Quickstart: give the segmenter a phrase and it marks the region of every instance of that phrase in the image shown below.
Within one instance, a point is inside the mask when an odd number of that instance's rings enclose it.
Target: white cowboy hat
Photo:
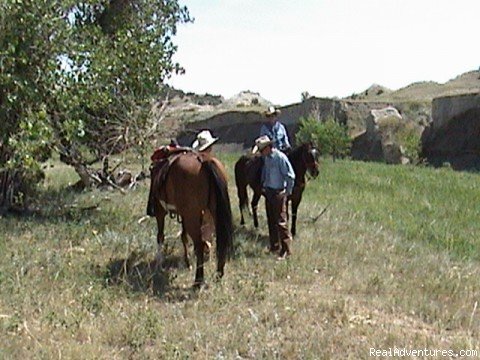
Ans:
[[[209,130],[204,130],[197,134],[196,140],[192,143],[192,148],[197,151],[203,151],[212,145],[217,141],[218,141],[218,138],[213,137]]]
[[[265,114],[267,117],[272,116],[278,115],[281,114],[281,111],[273,106],[269,106],[267,110],[266,109]]]
[[[255,145],[252,150],[253,155],[254,154],[258,152],[263,150],[266,146],[273,144],[273,141],[266,135],[260,137],[255,140]]]

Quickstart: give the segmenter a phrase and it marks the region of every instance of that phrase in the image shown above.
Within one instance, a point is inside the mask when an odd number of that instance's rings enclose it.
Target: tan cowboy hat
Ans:
[[[267,110],[265,111],[265,115],[268,117],[279,115],[281,114],[281,111],[273,106],[269,106]]]
[[[266,146],[273,144],[273,141],[266,135],[260,137],[255,140],[255,145],[252,150],[253,155],[254,154],[258,152],[263,150]]]
[[[197,151],[203,151],[218,141],[218,138],[213,137],[209,130],[204,130],[197,134],[196,140],[192,143],[192,148]]]

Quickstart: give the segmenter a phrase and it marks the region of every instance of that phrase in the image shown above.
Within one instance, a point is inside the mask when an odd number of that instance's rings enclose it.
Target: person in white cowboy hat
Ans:
[[[203,152],[208,153],[212,151],[212,145],[218,141],[218,138],[213,137],[210,131],[208,130],[204,130],[197,134],[196,140],[192,143],[192,148],[197,151],[199,152]]]
[[[217,142],[219,138],[213,137],[209,130],[203,130],[197,134],[195,141],[191,144],[193,149],[201,154],[208,156],[212,156],[213,145]],[[208,249],[210,249],[215,229],[214,220],[210,212],[207,211],[203,213],[203,218],[201,226],[201,230],[202,238],[205,242]]]
[[[260,136],[267,135],[274,143],[274,147],[284,152],[288,152],[291,147],[288,135],[284,125],[278,121],[278,117],[281,113],[281,111],[273,106],[269,106],[266,112],[264,113],[267,119],[267,120],[262,126],[260,132]]]
[[[292,194],[295,180],[295,174],[292,166],[287,156],[273,146],[273,142],[268,136],[264,135],[256,139],[252,153],[260,152],[264,159],[264,163],[261,180],[262,186],[266,199],[270,246],[269,248],[270,252],[274,252],[280,251],[278,260],[282,260],[291,255],[291,246],[292,237],[288,228],[287,209],[287,196]]]

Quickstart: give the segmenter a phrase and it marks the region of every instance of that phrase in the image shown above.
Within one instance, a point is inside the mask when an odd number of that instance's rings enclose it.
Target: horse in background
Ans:
[[[262,194],[261,175],[263,164],[263,160],[261,156],[253,156],[243,155],[235,164],[235,177],[241,217],[241,225],[245,224],[243,212],[248,206],[248,197],[247,186],[249,185],[253,191],[253,196],[251,204],[253,214],[254,226],[258,229],[258,216],[257,214],[258,204]],[[291,230],[292,236],[296,236],[296,224],[298,208],[306,185],[306,175],[307,171],[315,179],[319,173],[319,167],[318,163],[319,151],[314,147],[312,143],[304,143],[292,150],[287,155],[296,175],[295,182],[292,194],[288,197],[288,201],[292,203],[292,221]]]
[[[194,285],[201,285],[204,281],[204,263],[205,251],[208,241],[202,238],[202,225],[206,219],[212,218],[215,226],[216,238],[217,272],[219,277],[224,276],[224,267],[233,249],[233,224],[225,170],[220,161],[212,156],[193,152],[186,152],[175,155],[166,168],[156,172],[154,167],[151,176],[150,198],[152,202],[158,229],[157,238],[158,248],[156,259],[160,264],[163,259],[162,253],[163,249],[165,217],[168,213],[176,213],[182,220],[182,239],[184,246],[186,260],[188,265],[187,244],[187,235],[192,239],[197,262]]]

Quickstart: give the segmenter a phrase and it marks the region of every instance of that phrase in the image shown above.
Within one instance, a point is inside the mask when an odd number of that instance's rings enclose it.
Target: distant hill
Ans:
[[[265,108],[273,104],[271,102],[263,98],[258,92],[253,92],[248,90],[246,91],[242,91],[239,93],[226,100],[223,106],[227,108],[234,109],[238,110],[238,108],[243,107],[249,108],[250,111],[252,107],[260,107]]]
[[[172,88],[167,88],[159,102],[158,109],[166,102],[164,117],[174,117],[183,122],[188,122],[201,120],[210,117],[219,113],[235,110],[236,111],[263,111],[272,103],[263,97],[257,92],[249,91],[251,90],[242,91],[228,99],[225,99],[219,95],[186,93],[180,90]]]
[[[202,95],[184,91],[170,87],[166,87],[164,91],[153,108],[154,116],[162,125],[162,132],[160,136],[157,140],[160,143],[165,142],[168,138],[176,136],[187,124],[207,119],[219,114],[232,111],[241,112],[262,112],[272,103],[264,98],[257,92],[249,91],[251,90],[242,91],[228,99],[226,99],[219,95],[214,95],[206,93]]]
[[[350,97],[348,97],[352,99],[361,98],[369,99],[367,98],[375,98],[375,99],[382,95],[388,95],[392,93],[392,90],[389,89],[383,86],[376,84],[372,84],[369,88],[362,92],[358,94],[355,94]]]
[[[343,111],[345,119],[340,119],[342,123],[348,124],[349,132],[353,135],[364,132],[366,118],[371,110],[391,105],[395,106],[406,119],[413,121],[420,126],[425,126],[431,121],[431,103],[434,98],[444,96],[480,92],[480,71],[469,71],[443,84],[429,81],[414,83],[398,90],[392,90],[378,84],[374,84],[364,91],[343,99],[322,99],[327,105],[327,114],[333,103],[342,109],[337,115]],[[256,92],[248,90],[242,91],[227,100],[220,95],[187,93],[173,88],[167,88],[155,106],[156,118],[162,122],[163,137],[174,136],[199,121],[199,126],[207,119],[225,118],[226,122],[230,124],[230,121],[242,121],[242,112],[247,117],[254,113],[262,112],[272,103]],[[283,110],[297,107],[302,109],[306,106],[303,102],[296,104],[280,104]],[[286,110],[284,116],[294,116]]]
[[[360,93],[347,97],[348,100],[373,101],[395,102],[402,101],[429,102],[434,98],[451,95],[480,92],[480,71],[469,71],[443,84],[431,81],[417,82],[400,89],[393,91],[379,85],[373,85],[368,89]]]

